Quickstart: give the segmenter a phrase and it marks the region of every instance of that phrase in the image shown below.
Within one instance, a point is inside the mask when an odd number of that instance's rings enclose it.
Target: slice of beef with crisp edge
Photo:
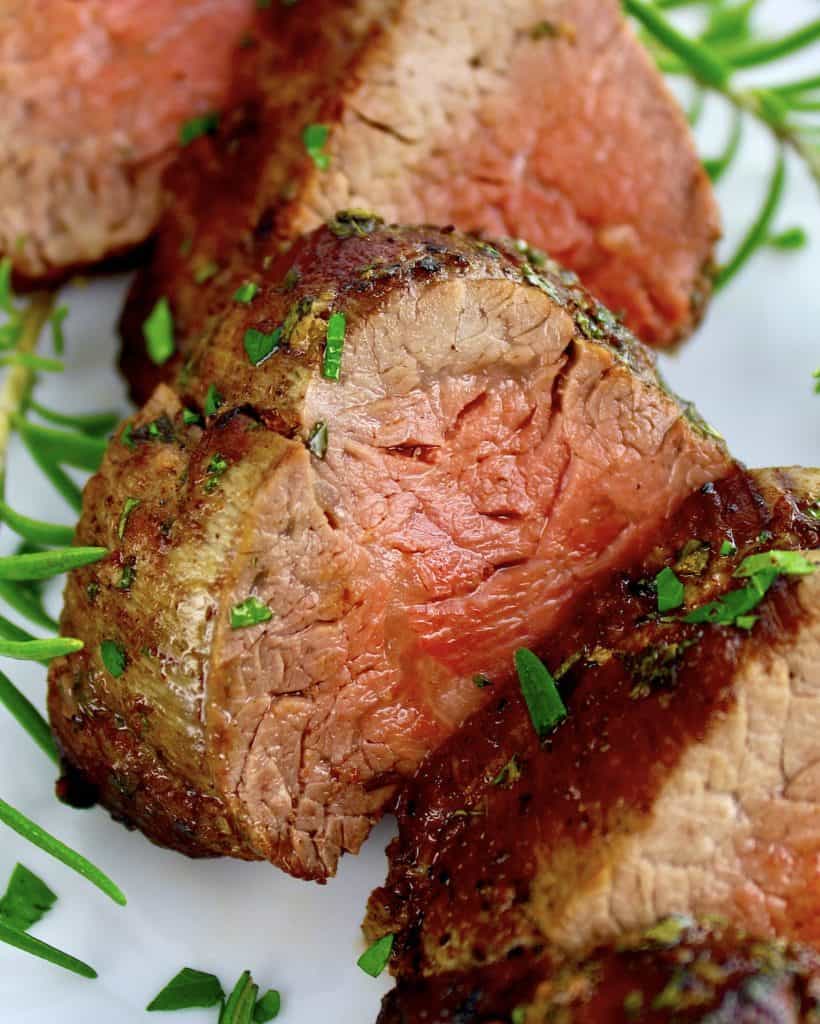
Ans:
[[[1,0],[0,5],[0,166],[0,253],[12,260],[15,276],[28,281],[59,277],[141,243],[155,226],[160,213],[161,176],[178,148],[181,126],[191,118],[205,118],[221,109],[230,84],[232,54],[253,12],[253,0],[69,0],[51,0],[46,4],[22,0]]]
[[[267,857],[295,874],[320,879],[333,872],[341,850],[356,850],[402,779],[493,693],[474,684],[477,673],[494,678],[508,672],[513,650],[548,636],[593,579],[645,553],[664,522],[693,490],[732,471],[724,445],[658,383],[651,355],[575,284],[573,276],[546,269],[540,275],[485,242],[440,229],[364,226],[351,235],[344,222],[306,237],[268,269],[255,295],[249,288],[201,338],[181,377],[182,399],[205,418],[204,430],[164,385],[108,451],[101,471],[87,487],[78,539],[110,548],[109,559],[70,576],[62,630],[86,641],[80,655],[53,663],[50,714],[67,759],[101,787],[104,802],[158,840],[193,851]],[[113,676],[100,653],[106,640],[121,645],[125,668]]]
[[[646,930],[620,936],[616,944],[595,950],[578,961],[556,962],[547,954],[528,951],[480,969],[428,978],[405,978],[385,999],[377,1024],[603,1024],[628,1024],[637,1020],[650,1024],[759,1024],[813,1024],[820,1006],[820,958],[810,949],[780,941],[765,941],[714,920],[700,926],[681,918],[666,918]]]
[[[232,109],[217,137],[196,142],[166,178],[169,198],[152,265],[138,278],[123,320],[125,370],[143,401],[163,373],[145,359],[141,326],[160,296],[170,299],[182,351],[246,270],[345,207],[373,208],[388,220],[447,224],[496,236],[523,236],[580,274],[584,283],[646,341],[665,347],[686,335],[698,320],[711,287],[708,272],[719,223],[714,198],[681,110],[623,17],[618,0],[494,0],[481,6],[420,0],[305,0],[259,13],[257,25],[236,56]],[[211,274],[207,289],[197,282]]]
[[[778,935],[816,946],[820,936],[817,722],[820,718],[820,573],[778,577],[757,608],[737,608],[738,624],[684,623],[680,618],[725,593],[753,585],[732,575],[755,552],[820,548],[820,470],[738,473],[692,496],[678,513],[656,549],[636,569],[601,586],[540,649],[559,678],[569,717],[540,744],[518,687],[498,685],[491,702],[424,763],[398,803],[399,836],[390,849],[390,878],[371,898],[367,934],[397,933],[394,967],[401,976],[471,969],[530,946],[574,954],[671,913],[719,915],[759,936]],[[685,588],[685,604],[660,615],[654,579],[670,566]]]

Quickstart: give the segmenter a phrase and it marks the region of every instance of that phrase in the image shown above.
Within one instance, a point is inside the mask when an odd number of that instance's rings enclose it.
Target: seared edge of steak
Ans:
[[[568,1022],[575,1024],[626,1024],[637,1019],[652,1024],[662,1024],[671,1018],[684,1024],[744,1024],[765,1019],[784,1024],[811,1024],[817,1011],[820,980],[820,958],[807,948],[777,940],[762,940],[716,919],[698,926],[683,918],[666,918],[644,931],[625,933],[613,945],[597,949],[577,961],[556,960],[542,952],[523,951],[486,967],[429,978],[402,978],[385,998],[377,1024],[443,1024],[457,1020],[463,1024],[538,1024]]]
[[[635,557],[653,542],[654,530],[694,488],[731,470],[725,448],[657,380],[651,355],[568,275],[550,262],[538,270],[490,243],[442,229],[381,226],[370,216],[341,214],[333,224],[306,238],[252,279],[250,302],[235,301],[205,330],[176,379],[188,411],[165,388],[112,446],[100,475],[89,486],[80,537],[112,547],[114,564],[133,560],[138,582],[129,597],[113,581],[86,623],[87,598],[80,589],[109,563],[72,578],[64,627],[87,640],[83,662],[60,662],[54,667],[52,714],[71,720],[78,702],[68,682],[73,665],[83,705],[153,704],[155,729],[137,729],[132,746],[148,745],[181,783],[220,800],[219,849],[267,857],[293,873],[321,879],[332,873],[342,850],[356,850],[398,783],[487,696],[472,681],[475,672],[506,673],[515,644],[535,642],[597,575]],[[116,682],[106,677],[98,655],[107,630],[129,642],[129,664]],[[343,315],[346,334],[339,382],[322,376],[329,323]],[[80,714],[82,729],[57,728],[69,758],[81,769],[93,720]],[[146,805],[130,813],[155,837],[177,846],[165,814]],[[267,606],[269,617],[237,630],[230,611],[251,597]],[[245,350],[249,332],[275,348],[256,364]],[[172,592],[150,588],[149,580],[167,577]],[[121,515],[129,499],[140,502],[123,527]],[[150,522],[154,546],[142,542],[141,524]],[[177,591],[187,576],[195,576],[193,594]],[[209,850],[206,822],[192,828]],[[106,799],[122,814],[122,801],[109,788]],[[82,694],[90,679],[100,699]],[[328,431],[317,449],[316,429]]]
[[[585,283],[648,341],[666,346],[688,333],[697,322],[712,286],[709,267],[718,228],[717,208],[683,114],[613,0],[506,0],[476,13],[464,3],[442,8],[428,0],[304,1],[285,10],[259,13],[249,44],[238,52],[229,110],[216,137],[197,141],[167,175],[169,199],[151,264],[136,280],[122,320],[123,366],[138,398],[145,399],[166,373],[145,358],[141,326],[160,295],[168,298],[174,313],[178,346],[183,353],[247,272],[344,207],[373,207],[388,220],[437,222],[494,235],[523,235],[581,273]],[[307,152],[302,135],[308,124],[325,125],[329,132],[319,160]]]
[[[396,932],[394,965],[399,974],[463,969],[503,957],[513,948],[550,944],[571,951],[668,912],[727,913],[734,922],[814,942],[816,910],[801,870],[811,871],[812,753],[796,724],[810,722],[817,696],[818,572],[797,582],[782,576],[754,614],[760,616],[751,632],[729,626],[689,625],[658,615],[653,578],[663,566],[675,565],[686,585],[687,608],[709,600],[738,583],[731,575],[744,556],[769,549],[820,548],[820,524],[806,512],[820,489],[819,471],[773,471],[749,475],[740,471],[685,502],[649,559],[601,586],[544,646],[547,663],[560,677],[570,716],[551,738],[539,745],[517,686],[499,686],[493,701],[425,762],[398,802],[399,836],[391,845],[389,880],[371,898],[365,929],[370,938]],[[795,878],[781,887],[772,879],[766,849],[795,857]],[[643,836],[654,837],[658,868],[641,860]],[[714,789],[717,812],[698,803],[698,795]],[[767,760],[766,723],[778,734]],[[791,741],[780,770],[780,747],[787,730]],[[721,737],[724,763],[710,745],[712,736]],[[735,555],[720,555],[724,540],[738,547]],[[732,732],[732,724],[750,718],[756,725]],[[770,900],[757,888],[773,887]],[[739,772],[735,799],[730,791]]]

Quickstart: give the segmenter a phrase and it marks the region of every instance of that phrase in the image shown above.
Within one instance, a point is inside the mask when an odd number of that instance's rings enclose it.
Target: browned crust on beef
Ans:
[[[369,225],[360,236],[336,225],[307,237],[254,278],[259,290],[251,303],[232,302],[201,336],[184,364],[176,360],[177,387],[189,410],[187,420],[178,396],[163,387],[109,450],[101,472],[88,486],[78,539],[111,548],[109,559],[71,576],[62,628],[87,642],[80,658],[55,661],[51,676],[51,716],[68,761],[87,773],[116,814],[138,825],[154,839],[187,850],[267,857],[293,873],[321,879],[333,871],[341,850],[356,850],[398,782],[422,755],[396,753],[375,738],[366,756],[320,702],[334,699],[342,663],[298,684],[288,675],[266,684],[283,656],[276,621],[252,633],[235,634],[227,624],[229,606],[279,576],[258,543],[287,570],[303,532],[323,549],[298,582],[319,629],[362,605],[361,549],[336,524],[363,496],[340,490],[332,475],[347,465],[346,423],[364,415],[357,451],[372,437],[399,476],[424,467],[423,452],[412,410],[445,383],[457,360],[462,374],[489,374],[483,387],[527,387],[544,347],[544,373],[557,375],[552,395],[532,402],[581,402],[563,448],[585,452],[581,470],[565,487],[585,505],[580,531],[609,562],[651,542],[651,524],[667,515],[699,482],[723,476],[732,465],[722,445],[660,386],[649,354],[567,274],[551,264],[537,270],[488,243],[447,230]],[[617,535],[612,537],[611,506],[591,506],[581,489],[588,472],[600,474],[599,413],[618,438],[616,465],[601,490],[620,480]],[[319,374],[329,316],[344,311],[348,331],[341,383],[324,383]],[[247,328],[270,332],[281,327],[281,349],[259,366],[251,365],[242,345]],[[311,739],[300,747],[292,724],[269,741],[287,746],[280,764],[252,716],[281,713]],[[104,638],[127,644],[129,661],[124,676],[112,681],[99,661]],[[478,324],[494,308],[493,330],[449,337],[474,293]],[[404,359],[411,321],[424,322],[425,373]],[[317,419],[328,418],[331,444],[327,460],[312,458],[305,446]],[[653,506],[648,518],[634,477],[649,465]],[[311,768],[300,761],[315,751],[311,744],[332,746],[334,758]],[[134,561],[137,579],[125,593],[116,586],[123,563]],[[423,750],[455,726],[448,718],[435,718]],[[594,562],[578,566],[566,601],[584,586]],[[433,567],[444,589],[430,605],[440,615],[450,572]],[[108,738],[110,711],[126,724],[116,745]],[[209,480],[208,462],[219,452],[228,467]],[[497,571],[492,560],[472,584],[477,589]],[[141,501],[122,526],[121,513],[129,496]],[[385,400],[392,411],[388,417],[384,440],[379,440]],[[568,385],[582,369],[579,400]],[[474,705],[471,669],[462,688]],[[201,414],[205,427],[189,422],[192,409]],[[440,656],[449,680],[460,675]],[[257,782],[250,803],[246,775]],[[329,642],[316,640],[316,658]],[[567,543],[576,542],[574,518]],[[487,645],[498,630],[484,630]]]
[[[168,202],[152,262],[137,279],[123,317],[123,367],[138,398],[144,400],[164,373],[145,360],[141,327],[156,299],[165,294],[173,307],[179,345],[184,350],[249,267],[274,255],[343,206],[374,206],[388,219],[453,223],[462,229],[526,235],[576,270],[614,310],[628,306],[630,323],[648,341],[668,345],[695,327],[711,289],[710,262],[719,222],[711,189],[689,137],[685,119],[647,55],[639,48],[613,0],[549,0],[484,10],[478,23],[472,10],[440,9],[429,0],[349,1],[305,0],[282,11],[261,12],[250,43],[238,52],[231,101],[218,138],[197,141],[167,176]],[[520,183],[492,165],[506,159],[504,139],[494,141],[493,129],[519,115],[471,109],[506,76],[542,67],[554,69],[545,102],[553,112],[549,125],[538,133],[539,145],[553,144],[553,154],[541,153],[528,181],[532,196],[518,196]],[[316,167],[302,145],[302,129],[313,122],[330,125],[328,170]],[[441,102],[408,99],[420,85],[413,70],[424,65]],[[490,19],[513,36],[498,68]],[[460,205],[478,188],[487,190],[484,219]],[[447,67],[457,66],[465,110],[453,106]],[[460,28],[478,25],[475,55],[465,51]],[[195,281],[197,270],[211,264],[219,269],[206,288]],[[530,29],[544,21],[563,29],[531,40]],[[623,135],[623,141],[600,168],[595,162]],[[534,145],[520,128],[523,161]],[[424,51],[424,25],[433,39]],[[546,207],[537,217],[532,208],[543,202]]]
[[[689,749],[696,747],[736,704],[733,679],[758,660],[765,667],[773,651],[787,650],[802,623],[816,611],[800,604],[800,585],[781,577],[756,613],[761,616],[751,633],[731,627],[695,626],[659,620],[652,580],[664,565],[676,564],[686,543],[696,538],[707,545],[708,561],[687,582],[690,607],[711,599],[731,583],[731,573],[744,556],[773,547],[791,549],[820,547],[820,525],[805,511],[817,494],[818,471],[770,471],[758,475],[739,472],[693,496],[683,507],[653,554],[635,569],[603,585],[558,635],[551,636],[543,652],[552,671],[575,657],[562,682],[570,717],[546,744],[539,745],[517,686],[501,687],[495,699],[425,762],[398,802],[399,838],[391,845],[388,883],[372,895],[365,930],[370,937],[397,932],[395,966],[398,973],[434,973],[502,958],[511,948],[544,945],[535,909],[557,922],[574,893],[586,893],[619,857],[619,836],[640,835],[659,791]],[[514,754],[521,775],[513,786],[492,783]],[[795,919],[777,919],[778,928],[805,936],[808,924],[795,909]],[[722,558],[718,551],[726,538],[738,546],[737,555]]]
[[[665,919],[644,932],[624,934],[614,946],[597,949],[579,961],[557,962],[546,953],[521,952],[503,961],[471,971],[430,978],[403,978],[385,999],[377,1024],[449,1024],[512,1023],[518,1024],[626,1024],[637,1019],[653,1024],[666,1022],[740,1024],[769,1019],[784,1024],[810,1024],[816,1012],[820,965],[817,955],[806,948],[779,941],[764,941],[717,921],[697,926],[686,920]]]

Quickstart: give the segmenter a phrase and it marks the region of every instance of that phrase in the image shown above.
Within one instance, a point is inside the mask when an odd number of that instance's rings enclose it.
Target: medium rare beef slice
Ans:
[[[228,90],[232,52],[254,10],[251,0],[154,0],[149,4],[136,4],[131,0],[52,0],[46,5],[23,0],[2,0],[0,7],[0,110],[0,252],[11,259],[16,273],[23,278],[59,277],[75,266],[89,264],[141,242],[154,227],[160,214],[161,176],[178,147],[181,127],[191,118],[205,118],[199,124],[206,129],[221,108]]]
[[[539,744],[518,688],[498,686],[490,704],[426,761],[400,800],[399,837],[391,847],[389,882],[371,898],[368,934],[397,933],[395,965],[399,973],[457,971],[503,958],[518,947],[541,947],[572,954],[614,939],[624,929],[646,927],[664,914],[721,915],[761,936],[777,934],[811,944],[819,942],[817,728],[820,705],[820,575],[777,576],[758,607],[732,610],[738,591],[754,584],[731,575],[755,552],[820,548],[820,525],[811,513],[820,492],[820,470],[745,475],[741,471],[689,499],[648,559],[600,588],[541,648],[565,695],[569,717],[547,740]],[[658,613],[657,573],[671,567],[685,588],[682,608]],[[680,620],[726,592],[734,593],[720,624]]]
[[[662,524],[694,489],[732,470],[724,446],[659,384],[648,353],[565,274],[545,268],[541,274],[482,241],[435,229],[368,226],[350,234],[345,219],[304,239],[261,274],[202,335],[177,380],[187,412],[164,386],[109,451],[100,474],[88,487],[78,537],[111,548],[109,560],[71,577],[62,628],[87,642],[80,657],[54,663],[51,715],[69,761],[103,779],[103,800],[162,842],[182,846],[166,822],[178,814],[176,786],[212,799],[187,827],[185,848],[265,856],[294,873],[320,879],[333,872],[341,851],[357,849],[400,781],[492,694],[473,679],[508,675],[514,649],[537,643],[559,625],[575,598],[596,578],[646,552]],[[97,744],[98,717],[112,709],[126,720],[121,769],[116,748]],[[100,657],[100,643],[109,637],[126,648],[127,667],[114,679]],[[141,757],[168,776],[168,793],[140,783]],[[106,782],[111,772],[134,775],[135,798]],[[123,589],[107,574],[133,562],[134,585]],[[225,816],[224,840],[214,845],[210,810]]]
[[[125,366],[140,395],[146,397],[158,373],[144,358],[142,324],[159,297],[170,299],[183,351],[221,297],[228,295],[247,268],[346,207],[373,208],[389,220],[450,224],[495,236],[523,236],[579,273],[584,283],[646,341],[667,346],[693,329],[709,291],[708,266],[719,227],[714,199],[681,111],[623,18],[618,0],[495,0],[476,11],[474,5],[416,0],[340,2],[303,0],[299,4],[260,13],[258,25],[237,55],[230,115],[224,118],[219,135],[194,144],[168,177],[169,202],[152,264],[137,282],[124,318]]]
[[[757,1024],[764,1021],[780,1024],[812,1024],[820,1007],[820,958],[810,949],[780,941],[766,941],[715,920],[699,926],[684,918],[669,917],[644,930],[621,935],[614,945],[599,948],[577,960],[557,960],[547,953],[527,951],[488,966],[432,977],[404,977],[384,1000],[378,1024],[481,1024],[627,1024],[636,1020],[659,1024],[673,1020],[682,1024]]]

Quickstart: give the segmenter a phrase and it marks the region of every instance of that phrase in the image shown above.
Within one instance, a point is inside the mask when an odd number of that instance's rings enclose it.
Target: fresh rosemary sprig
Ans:
[[[715,287],[724,287],[760,248],[771,244],[784,249],[801,247],[806,235],[799,227],[772,237],[770,228],[781,206],[785,192],[786,174],[785,150],[791,148],[803,161],[820,186],[820,126],[810,116],[820,110],[820,75],[771,86],[742,87],[737,84],[737,73],[752,67],[766,66],[796,53],[820,40],[820,19],[776,38],[757,38],[751,21],[761,0],[733,3],[723,0],[624,0],[624,9],[643,27],[645,40],[665,73],[689,76],[696,84],[695,103],[689,119],[696,121],[702,109],[704,90],[717,94],[735,110],[732,127],[723,153],[703,162],[715,182],[725,174],[740,152],[744,117],[752,117],[767,128],[778,149],[773,175],[756,219],[729,260],[716,274]],[[698,8],[707,14],[701,31],[695,38],[683,33],[665,13],[682,8]]]
[[[118,417],[111,413],[77,416],[55,412],[31,399],[37,371],[62,369],[59,361],[38,356],[34,350],[45,323],[51,322],[55,351],[61,354],[64,347],[62,324],[66,314],[64,306],[53,312],[53,296],[41,293],[33,296],[26,305],[18,306],[11,289],[11,261],[0,261],[0,308],[7,316],[0,328],[0,362],[9,366],[0,393],[0,520],[23,539],[23,548],[15,554],[0,557],[0,597],[21,615],[50,632],[58,627],[44,609],[40,589],[41,582],[106,556],[106,549],[73,546],[74,528],[42,521],[19,513],[4,498],[8,444],[13,430],[18,433],[33,459],[72,508],[79,511],[81,491],[61,466],[67,465],[93,472],[98,466],[105,448],[103,435],[115,427]],[[0,821],[91,882],[119,904],[125,904],[124,894],[103,871],[0,798]],[[0,655],[42,662],[82,649],[81,640],[57,636],[38,638],[0,615]],[[0,673],[0,702],[53,763],[59,764],[59,755],[46,720],[6,675]],[[0,940],[91,979],[97,973],[85,963],[29,935],[5,921],[0,921]],[[29,419],[27,413],[37,415],[47,427]]]

